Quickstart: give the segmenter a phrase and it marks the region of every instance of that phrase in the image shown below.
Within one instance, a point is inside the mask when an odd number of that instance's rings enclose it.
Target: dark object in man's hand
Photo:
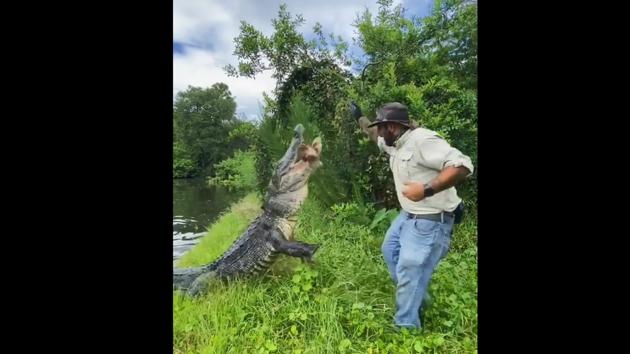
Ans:
[[[360,120],[359,119],[362,115],[361,109],[359,107],[355,102],[351,102],[350,109],[352,117],[356,120]]]
[[[462,220],[464,213],[464,206],[463,202],[461,202],[454,211],[454,224],[460,224]]]

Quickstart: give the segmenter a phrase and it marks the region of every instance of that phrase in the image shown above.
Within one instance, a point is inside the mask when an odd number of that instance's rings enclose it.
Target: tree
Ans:
[[[240,34],[235,40],[235,49],[234,53],[239,59],[238,69],[230,65],[224,67],[228,74],[234,76],[243,76],[252,78],[257,74],[267,70],[273,70],[272,77],[281,83],[294,68],[308,60],[308,45],[301,34],[297,32],[297,27],[304,23],[302,16],[298,14],[293,20],[285,4],[281,4],[277,19],[271,20],[275,31],[271,37],[266,37],[259,31],[245,21],[241,21]]]
[[[231,128],[238,123],[235,116],[236,104],[226,84],[222,83],[217,83],[206,89],[189,86],[187,90],[177,94],[173,109],[174,141],[181,144],[183,150],[187,151],[191,160],[195,162],[199,168],[203,169],[220,161],[228,156],[228,139]]]

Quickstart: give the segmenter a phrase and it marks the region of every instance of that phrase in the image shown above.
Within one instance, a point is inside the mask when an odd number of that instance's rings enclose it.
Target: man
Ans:
[[[385,261],[392,278],[397,287],[396,294],[396,312],[394,320],[396,326],[412,329],[420,329],[420,307],[426,295],[432,274],[438,263],[448,253],[455,216],[461,211],[461,200],[453,186],[472,174],[473,168],[470,158],[451,146],[434,131],[418,127],[409,120],[407,107],[400,103],[387,103],[378,111],[376,120],[372,123],[362,115],[360,108],[353,102],[351,106],[351,113],[365,133],[378,144],[379,148],[390,155],[390,168],[393,174],[398,199],[402,209],[400,215],[394,220],[386,233],[382,248]]]

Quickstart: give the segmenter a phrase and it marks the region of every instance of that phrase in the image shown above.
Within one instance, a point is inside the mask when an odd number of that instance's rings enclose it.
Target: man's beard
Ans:
[[[393,147],[395,144],[396,139],[397,141],[397,136],[396,136],[388,131],[384,134],[383,138],[385,142],[386,145],[389,146]]]

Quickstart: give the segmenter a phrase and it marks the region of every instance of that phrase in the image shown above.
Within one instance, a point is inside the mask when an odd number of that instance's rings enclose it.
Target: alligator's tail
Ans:
[[[173,285],[174,289],[186,290],[189,289],[193,281],[204,272],[204,267],[196,267],[192,268],[173,268]]]

